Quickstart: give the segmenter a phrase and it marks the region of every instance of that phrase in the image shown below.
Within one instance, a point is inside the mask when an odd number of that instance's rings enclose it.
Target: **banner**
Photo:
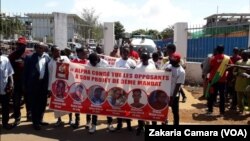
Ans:
[[[118,58],[109,56],[100,54],[98,54],[100,57],[108,62],[109,66],[113,67],[114,66],[117,59],[120,59]]]
[[[55,63],[54,66],[52,82],[52,95],[50,104],[50,108],[54,110],[71,112],[101,115],[105,115],[113,117],[122,117],[134,119],[165,121],[168,115],[168,107],[170,95],[171,79],[171,73],[159,70],[151,71],[147,71],[139,69],[128,69],[106,68],[98,68],[80,65],[75,63]]]

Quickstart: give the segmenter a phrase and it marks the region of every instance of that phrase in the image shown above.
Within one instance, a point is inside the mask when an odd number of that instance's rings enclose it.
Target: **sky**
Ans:
[[[217,13],[250,13],[250,0],[1,0],[1,12],[14,13],[47,13],[58,12],[78,14],[80,16],[83,8],[89,9],[94,8],[96,12],[95,12],[99,17],[99,22],[112,22],[119,21],[124,27],[127,32],[131,32],[138,29],[155,29],[161,31],[165,28],[170,26],[177,22],[188,22],[188,26],[202,25],[206,23],[204,18]]]

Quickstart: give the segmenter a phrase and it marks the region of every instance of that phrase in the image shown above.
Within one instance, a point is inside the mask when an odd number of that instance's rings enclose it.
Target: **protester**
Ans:
[[[122,47],[121,54],[121,58],[116,60],[115,65],[113,65],[117,68],[133,69],[136,67],[136,62],[133,60],[129,58],[129,51],[130,53],[129,47],[130,46],[126,45]],[[122,120],[124,119],[120,118],[117,118],[117,128],[115,129],[120,130],[122,127]],[[131,130],[132,132],[131,121],[130,119],[125,119],[127,123],[127,128],[130,132]]]
[[[88,57],[89,51],[88,49],[84,47],[85,48],[80,48],[76,49],[77,56],[78,57],[74,59],[70,62],[81,64],[84,65],[87,65],[88,61],[87,59]],[[80,113],[75,113],[75,123],[70,123],[73,128],[75,129],[79,127],[80,121]],[[70,119],[72,119],[72,113],[70,113],[69,116]]]
[[[179,97],[178,93],[180,89],[182,84],[184,84],[185,80],[185,71],[181,65],[180,66],[181,56],[179,53],[175,53],[170,56],[170,64],[168,64],[163,68],[167,71],[171,71],[172,73],[171,85],[170,100],[169,106],[171,106],[173,115],[174,123],[174,125],[179,125]]]
[[[96,53],[93,53],[89,55],[89,61],[88,66],[102,68],[108,67],[109,66],[108,62],[100,58]],[[94,133],[96,131],[97,119],[97,115],[92,115],[92,122],[91,127],[90,125],[91,119],[91,115],[87,115],[87,127],[90,127],[89,129],[89,133]],[[113,121],[112,117],[107,117],[108,127],[107,127],[109,131],[113,131],[115,130],[112,124],[112,119]]]
[[[172,55],[173,54],[176,52],[176,48],[175,44],[168,44],[167,47],[166,51],[168,56],[168,59],[166,60],[170,61],[170,58]],[[181,93],[182,98],[182,102],[185,103],[187,98],[184,92],[182,86],[179,91],[180,95]],[[182,68],[186,69],[186,65],[183,59],[179,59],[181,60],[179,62],[182,67]]]
[[[43,117],[47,103],[48,90],[49,76],[48,64],[50,60],[50,58],[44,52],[44,51],[47,46],[47,45],[41,42],[35,46],[35,53],[31,55],[26,57],[25,61],[24,72],[25,91],[28,92],[28,96],[30,97],[31,103],[31,110],[32,116],[33,128],[36,130],[41,130],[41,125],[48,125],[48,123],[44,122],[43,121]]]
[[[235,83],[236,79],[234,75],[233,74],[233,69],[228,69],[227,81],[226,94],[226,98],[228,97],[228,93],[231,98],[232,99],[230,107],[231,110],[236,110],[237,108],[237,92],[235,90]],[[230,59],[234,65],[237,61],[241,60],[241,56],[239,55],[239,51],[238,47],[234,47],[233,51],[233,55],[230,58]]]
[[[149,60],[150,56],[149,53],[145,51],[146,52],[142,52],[140,57],[141,61],[142,62],[138,65],[137,65],[135,70],[138,71],[152,70],[156,70],[156,68],[154,64],[150,63],[149,64]],[[141,131],[145,130],[143,129],[145,125],[145,122],[142,120],[138,120],[138,128],[136,130],[136,135],[140,135]],[[139,97],[141,94],[141,93],[140,89],[135,89],[137,90],[133,90],[133,97],[135,93],[140,94]],[[144,105],[140,103],[138,104],[137,105],[141,107]],[[138,103],[138,99],[137,98],[137,103]]]
[[[4,129],[9,130],[13,128],[13,125],[8,123],[9,121],[9,97],[13,89],[13,76],[14,72],[10,62],[8,58],[4,56],[3,57],[2,50],[0,47],[0,102],[2,106],[2,124]]]
[[[233,71],[233,73],[236,77],[235,85],[235,89],[237,93],[237,101],[240,114],[243,114],[244,110],[244,106],[243,99],[245,95],[250,95],[246,93],[246,89],[249,84],[250,86],[250,83],[249,79],[246,78],[248,77],[244,77],[244,73],[246,73],[246,70],[242,69],[238,67],[235,67]],[[246,50],[244,50],[241,55],[242,59],[236,62],[236,65],[243,66],[249,66],[250,68],[250,59],[248,59],[248,53],[250,53]],[[250,104],[249,105],[250,107]]]
[[[14,117],[15,121],[14,123],[15,125],[19,125],[20,124],[21,116],[20,107],[21,109],[21,101],[23,94],[25,97],[26,109],[26,113],[27,121],[31,120],[31,110],[30,105],[27,99],[27,97],[23,90],[23,77],[24,64],[25,52],[27,44],[26,39],[25,37],[19,37],[17,43],[17,47],[15,51],[8,56],[10,57],[8,57],[13,68],[15,73],[14,74],[13,76],[14,84],[13,100],[14,108]]]
[[[119,46],[115,45],[113,50],[110,54],[111,57],[114,57],[119,58],[120,56],[118,52],[118,47]]]
[[[225,92],[226,78],[226,65],[228,64],[232,64],[230,57],[224,54],[224,45],[218,45],[216,48],[216,50],[217,54],[211,59],[210,64],[210,72],[209,79],[208,77],[209,83],[206,92],[206,96],[208,99],[208,104],[207,102],[208,110],[207,115],[209,115],[209,116],[213,113],[213,109],[214,103],[216,99],[218,93],[219,93],[220,99],[220,115],[224,115],[225,111],[225,95],[224,90]]]

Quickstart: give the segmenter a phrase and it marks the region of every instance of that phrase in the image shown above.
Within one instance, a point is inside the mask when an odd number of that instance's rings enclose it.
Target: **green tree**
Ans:
[[[162,38],[164,39],[169,38],[173,38],[174,36],[174,26],[170,26],[166,28],[161,32],[161,33]]]
[[[5,38],[13,38],[13,35],[16,34],[25,34],[26,30],[25,29],[25,25],[16,17],[1,17],[0,20],[0,35],[1,33],[4,37]]]
[[[115,28],[114,26],[115,30],[115,40],[119,40],[119,39],[124,37],[125,31],[124,26],[118,21],[115,22]]]
[[[137,29],[139,30],[132,31],[132,36],[135,35],[145,34],[144,35],[147,33],[146,30],[142,29]]]
[[[95,9],[94,8],[88,9],[87,8],[82,10],[84,11],[81,13],[83,21],[83,37],[88,38],[95,38],[100,37],[103,32],[102,31],[102,25],[101,27],[98,21],[99,17],[99,15],[96,15]]]
[[[159,34],[160,35],[159,31],[151,29],[149,29],[146,34],[151,36],[153,40],[154,39],[160,39],[159,36],[160,38]]]

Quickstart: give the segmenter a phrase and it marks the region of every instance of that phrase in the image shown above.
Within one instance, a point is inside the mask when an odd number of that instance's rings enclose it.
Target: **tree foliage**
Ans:
[[[118,21],[115,22],[115,28],[114,26],[115,30],[115,40],[119,40],[119,39],[124,37],[125,31],[124,26]]]
[[[103,36],[103,30],[102,32],[103,27],[102,24],[99,23],[98,18],[99,20],[99,15],[97,15],[95,9],[93,8],[89,9],[85,8],[82,10],[81,17],[83,20],[83,37],[88,38],[101,39]]]
[[[174,26],[170,26],[166,28],[163,31],[159,32],[158,30],[150,29],[149,30],[139,29],[132,32],[132,36],[135,35],[142,35],[140,34],[146,35],[150,35],[154,40],[161,39],[173,38],[174,34]]]
[[[26,33],[24,32],[26,32],[25,28],[25,24],[20,21],[17,17],[1,17],[0,20],[0,35],[1,33],[4,37],[5,38],[13,38],[14,36],[14,34],[18,34],[21,35],[19,34],[25,35]]]
[[[132,32],[132,37],[134,35],[147,34],[146,30],[142,29],[137,29],[139,30],[136,30]]]
[[[163,39],[172,38],[174,37],[174,26],[170,26],[166,28],[161,32],[161,35]]]

